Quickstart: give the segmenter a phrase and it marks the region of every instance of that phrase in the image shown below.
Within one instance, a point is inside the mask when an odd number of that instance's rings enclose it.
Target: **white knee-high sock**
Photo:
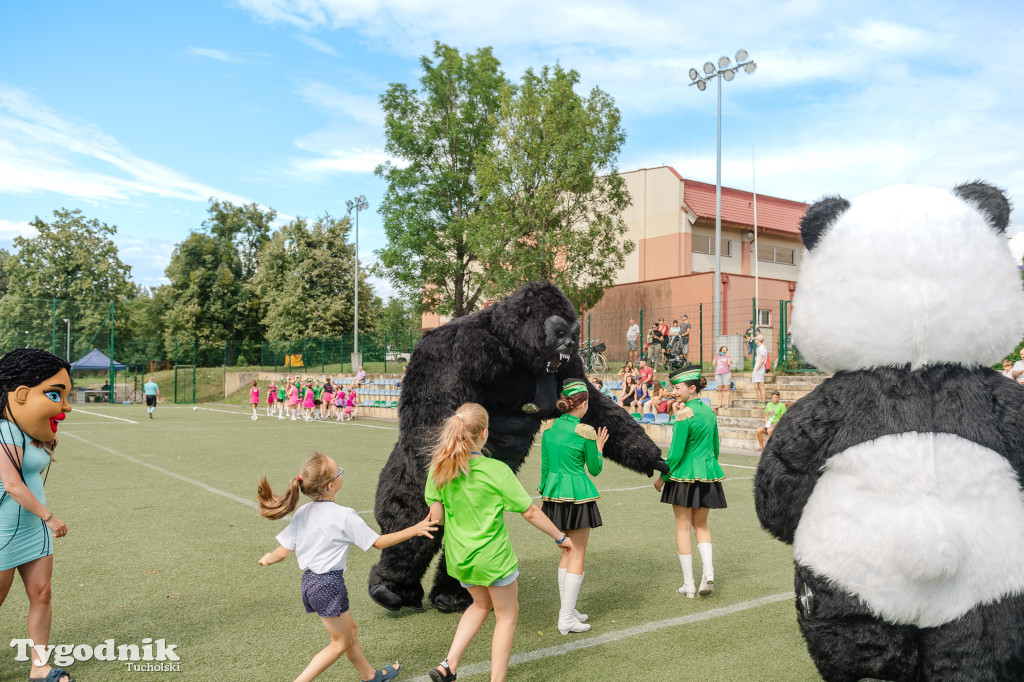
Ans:
[[[688,554],[678,554],[679,559],[684,578],[684,583],[679,592],[689,593],[688,596],[692,596],[695,590],[693,576],[692,553]]]
[[[712,559],[712,543],[698,543],[697,547],[702,560],[702,575],[706,577],[715,575],[714,574]]]
[[[560,601],[564,590],[565,577],[567,573],[567,568],[558,568],[558,581]],[[574,608],[574,612],[577,619],[581,622],[586,622],[589,616],[580,612]]]
[[[557,627],[560,633],[565,635],[571,632],[584,632],[589,630],[592,626],[580,622],[574,615],[575,607],[583,579],[583,575],[572,574],[566,573],[560,607]]]

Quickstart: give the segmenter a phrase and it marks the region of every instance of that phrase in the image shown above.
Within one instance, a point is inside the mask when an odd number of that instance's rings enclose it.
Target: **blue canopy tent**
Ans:
[[[72,370],[107,370],[111,369],[111,359],[98,349],[93,349],[83,357],[71,363]],[[118,362],[114,360],[113,365],[113,370],[122,370],[126,369],[126,365]]]
[[[78,389],[78,402],[100,401],[113,402],[113,371],[127,369],[125,364],[113,361],[98,349],[94,349],[71,364],[72,370],[100,371],[110,372],[110,380],[99,390],[91,390],[83,388]]]

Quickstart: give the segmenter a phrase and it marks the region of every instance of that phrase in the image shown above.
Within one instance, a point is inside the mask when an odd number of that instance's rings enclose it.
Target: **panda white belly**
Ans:
[[[794,539],[794,560],[862,599],[877,616],[894,623],[933,627],[953,620],[979,604],[994,602],[1004,595],[1024,593],[1024,497],[1009,462],[997,452],[950,434],[912,432],[883,437],[857,445],[829,459],[803,511]]]

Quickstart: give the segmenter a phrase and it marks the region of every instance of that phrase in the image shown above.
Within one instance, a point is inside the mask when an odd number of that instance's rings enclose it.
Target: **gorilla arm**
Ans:
[[[609,438],[603,450],[604,457],[631,470],[650,476],[656,471],[668,472],[667,466],[662,458],[661,450],[627,411],[600,393],[588,380],[589,408],[581,421],[596,428],[604,427],[608,428]],[[566,374],[560,378],[578,378],[586,380],[581,358],[574,356],[570,362]]]

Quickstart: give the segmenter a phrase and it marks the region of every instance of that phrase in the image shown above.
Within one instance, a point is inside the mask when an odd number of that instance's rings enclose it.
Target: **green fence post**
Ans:
[[[323,336],[321,339],[321,357],[322,373],[325,373],[325,340]]]
[[[592,343],[591,340],[591,314],[588,313],[587,318],[587,345],[588,349],[587,354],[586,369],[587,367],[588,371],[591,366]]]
[[[195,406],[196,390],[196,377],[197,355],[197,341],[194,337],[193,342],[193,364],[192,362],[193,370],[192,397],[192,402]]]
[[[114,383],[115,379],[114,364],[114,344],[115,336],[114,331],[115,313],[114,302],[111,303],[109,319],[110,317],[109,343],[110,359],[109,380],[108,403],[112,404],[114,396]],[[56,300],[54,300],[54,316],[56,312]]]
[[[703,304],[700,302],[698,312],[699,336],[699,359],[702,369],[703,367],[703,343],[704,339],[703,328]]]
[[[51,349],[52,354],[56,355],[56,299],[52,299],[52,319],[51,330],[52,334]],[[113,356],[111,356],[111,360],[113,363]]]
[[[176,369],[178,362],[178,337],[175,337],[175,342],[174,363],[173,367],[174,377],[174,402],[176,405],[178,396],[177,385],[177,369]]]

